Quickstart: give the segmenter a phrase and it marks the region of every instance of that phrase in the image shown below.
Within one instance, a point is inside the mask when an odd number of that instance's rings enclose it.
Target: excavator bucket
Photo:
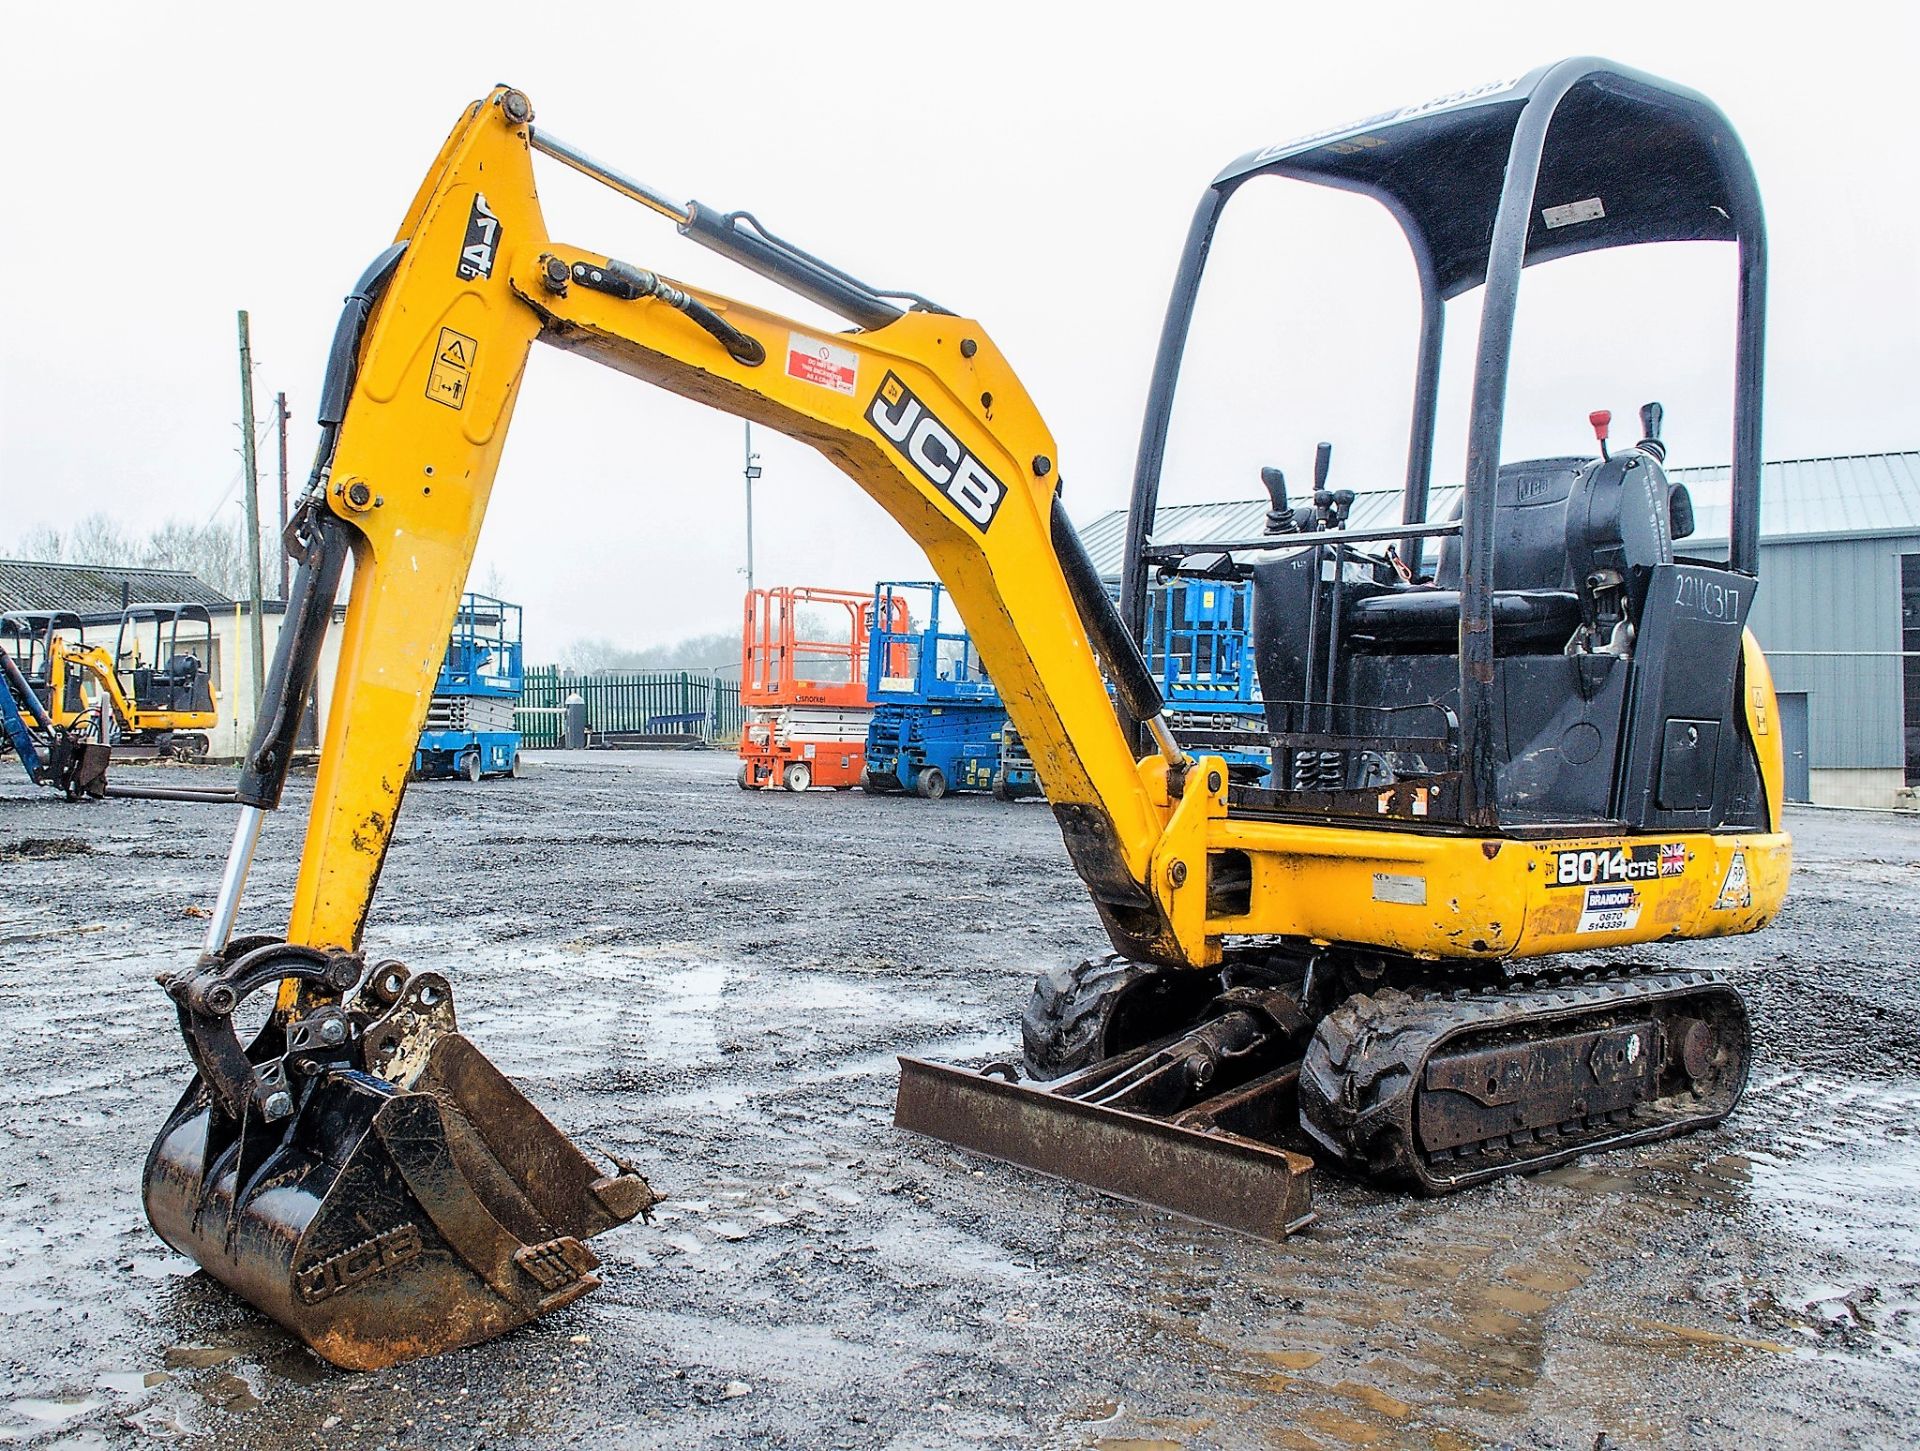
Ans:
[[[275,1019],[244,1050],[230,1028],[233,1009],[250,990],[291,977],[340,992],[360,976],[359,960],[254,939],[167,982],[200,1071],[159,1134],[145,1168],[147,1216],[160,1236],[339,1367],[371,1370],[489,1339],[575,1300],[600,1284],[588,1238],[646,1211],[657,1199],[645,1180],[624,1166],[597,1168],[456,1029],[446,980],[386,963],[353,995]]]

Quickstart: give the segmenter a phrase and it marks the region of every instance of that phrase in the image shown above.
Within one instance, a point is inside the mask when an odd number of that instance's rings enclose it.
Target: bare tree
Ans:
[[[184,570],[231,597],[240,598],[248,588],[247,549],[241,529],[215,522],[197,525],[171,519],[144,537],[135,537],[109,515],[94,513],[63,529],[41,525],[22,534],[14,547],[23,558],[65,563]]]
[[[691,637],[668,645],[635,648],[618,645],[603,637],[577,639],[562,652],[562,665],[576,672],[666,670],[712,671],[737,665],[740,649],[738,637],[728,632]]]

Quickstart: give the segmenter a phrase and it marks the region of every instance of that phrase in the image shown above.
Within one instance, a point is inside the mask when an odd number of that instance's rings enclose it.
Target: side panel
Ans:
[[[1650,831],[1760,826],[1766,809],[1753,759],[1743,738],[1738,680],[1745,652],[1745,622],[1752,605],[1756,582],[1746,575],[1702,565],[1660,565],[1652,570],[1635,646],[1634,677],[1628,705],[1627,754],[1616,789],[1615,815],[1630,827]]]
[[[1512,959],[1650,942],[1751,932],[1771,921],[1784,900],[1791,860],[1791,840],[1779,832],[1719,835],[1679,832],[1666,837],[1568,836],[1542,840],[1487,840],[1328,826],[1310,828],[1252,821],[1209,822],[1206,850],[1246,852],[1254,875],[1248,912],[1206,920],[1208,934],[1275,935],[1401,951],[1420,958]]]

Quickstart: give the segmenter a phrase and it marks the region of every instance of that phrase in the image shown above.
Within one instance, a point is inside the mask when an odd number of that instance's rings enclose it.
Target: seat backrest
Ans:
[[[1567,533],[1567,502],[1577,476],[1592,460],[1581,457],[1560,457],[1507,463],[1499,468],[1495,485],[1495,549],[1493,584],[1496,590],[1561,590],[1571,587]],[[1435,585],[1446,590],[1461,587],[1461,539],[1456,535],[1443,539],[1436,566]],[[1462,500],[1449,515],[1456,522],[1461,516]]]

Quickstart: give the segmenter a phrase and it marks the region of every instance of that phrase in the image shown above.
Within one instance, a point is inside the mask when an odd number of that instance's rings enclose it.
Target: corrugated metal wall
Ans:
[[[1760,587],[1750,624],[1771,662],[1778,691],[1808,693],[1810,765],[1814,769],[1900,768],[1904,763],[1900,613],[1900,556],[1920,552],[1920,535],[1763,543]]]

